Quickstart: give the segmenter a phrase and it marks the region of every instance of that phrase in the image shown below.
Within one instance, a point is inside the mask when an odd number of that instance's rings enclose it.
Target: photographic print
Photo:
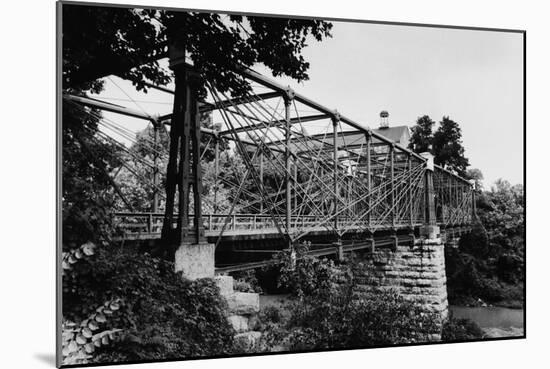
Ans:
[[[524,55],[525,31],[247,13],[83,3],[58,1],[58,302],[57,366],[114,364],[493,340],[525,337]]]

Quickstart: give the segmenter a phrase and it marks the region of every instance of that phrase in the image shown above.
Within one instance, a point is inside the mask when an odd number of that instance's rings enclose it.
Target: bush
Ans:
[[[523,267],[524,266],[523,259],[516,255],[510,254],[504,254],[499,257],[496,262],[497,274],[499,278],[508,283],[512,283],[513,284],[519,282],[522,277]]]
[[[286,250],[280,253],[276,257],[276,261],[279,266],[278,286],[286,289],[295,296],[313,295],[322,291],[329,291],[335,280],[337,272],[333,261],[325,258],[321,259],[311,256],[307,254],[310,244],[304,243],[295,247],[294,251]]]
[[[298,329],[294,329],[289,340],[292,349],[323,349],[364,347],[429,341],[432,334],[439,333],[434,314],[428,313],[419,305],[403,298],[393,291],[381,292],[363,299],[352,291],[346,291],[347,287],[332,291],[329,300],[313,298],[307,298],[296,305],[291,321],[292,325]]]
[[[429,341],[433,333],[439,333],[435,315],[427,312],[418,304],[405,299],[393,291],[370,293],[358,292],[352,271],[356,265],[352,262],[347,265],[336,266],[329,260],[306,256],[307,245],[303,245],[294,259],[288,252],[280,255],[280,283],[294,291],[294,300],[289,307],[290,316],[286,321],[280,313],[271,312],[264,316],[264,329],[268,331],[266,337],[272,337],[267,346],[273,348],[283,344],[287,350],[311,350],[362,347]]]
[[[458,319],[450,316],[448,320],[444,323],[442,333],[442,340],[450,342],[457,341],[461,341],[476,340],[480,339],[484,337],[484,333],[480,327],[476,323],[471,320],[467,319]]]
[[[234,279],[234,289],[239,292],[258,293],[263,293],[263,291],[259,284],[256,274],[255,270],[249,270],[241,272],[237,272],[232,275]]]
[[[71,275],[63,279],[63,316],[74,322],[80,322],[94,312],[98,302],[120,299],[121,305],[117,314],[113,314],[106,323],[106,329],[114,328],[122,329],[119,340],[111,345],[98,349],[91,360],[95,362],[105,362],[179,358],[227,354],[232,352],[233,337],[234,333],[225,316],[225,301],[220,297],[218,288],[212,280],[204,279],[191,282],[183,279],[180,274],[174,272],[173,263],[122,249],[103,249],[98,250],[94,257],[83,260],[73,267]]]

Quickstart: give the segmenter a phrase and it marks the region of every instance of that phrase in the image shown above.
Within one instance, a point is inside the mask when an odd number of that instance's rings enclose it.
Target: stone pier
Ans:
[[[421,304],[427,312],[432,312],[436,314],[438,331],[431,332],[431,340],[440,340],[442,323],[448,317],[448,308],[445,267],[444,244],[440,238],[428,239],[424,238],[415,240],[414,245],[398,245],[396,249],[378,249],[373,253],[366,254],[355,271],[359,289],[371,294],[385,290],[393,290],[405,298]]]

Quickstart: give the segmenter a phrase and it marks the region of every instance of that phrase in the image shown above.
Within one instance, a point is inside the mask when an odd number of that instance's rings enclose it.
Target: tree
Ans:
[[[471,180],[475,180],[475,188],[478,192],[483,190],[483,182],[482,182],[484,178],[483,174],[480,169],[476,168],[471,168],[466,170],[465,177]]]
[[[309,64],[301,54],[310,35],[317,41],[329,36],[332,24],[321,20],[293,19],[232,15],[215,13],[105,7],[69,4],[63,4],[63,88],[79,88],[100,91],[102,84],[96,80],[107,75],[115,74],[132,81],[138,89],[145,89],[144,81],[149,80],[155,83],[166,84],[170,79],[170,74],[161,68],[155,60],[167,56],[167,48],[169,44],[186,51],[201,77],[203,94],[206,81],[214,81],[218,90],[239,93],[248,92],[249,86],[239,72],[242,68],[250,67],[256,63],[262,63],[271,69],[274,76],[286,75],[299,81],[307,80]]]
[[[432,145],[433,137],[433,127],[436,123],[427,115],[418,118],[415,126],[411,130],[411,137],[409,145],[409,149],[413,150],[413,151],[418,153],[431,151],[430,146]]]
[[[438,128],[433,136],[433,144],[434,162],[437,164],[454,171],[461,176],[465,176],[466,169],[469,165],[469,161],[464,155],[464,148],[462,145],[462,135],[460,127],[458,123],[450,119],[448,116],[444,116]]]
[[[113,182],[109,174],[112,170],[120,165],[116,147],[99,142],[93,134],[97,129],[97,111],[82,109],[74,105],[63,104],[62,159],[62,237],[64,250],[73,249],[88,241],[99,242],[107,240],[112,232],[110,217],[107,210],[114,204],[116,194],[112,190]]]

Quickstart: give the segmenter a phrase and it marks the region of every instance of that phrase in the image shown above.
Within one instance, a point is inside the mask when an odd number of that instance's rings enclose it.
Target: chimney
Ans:
[[[388,111],[384,110],[380,112],[380,129],[385,129],[389,127],[389,115]]]

